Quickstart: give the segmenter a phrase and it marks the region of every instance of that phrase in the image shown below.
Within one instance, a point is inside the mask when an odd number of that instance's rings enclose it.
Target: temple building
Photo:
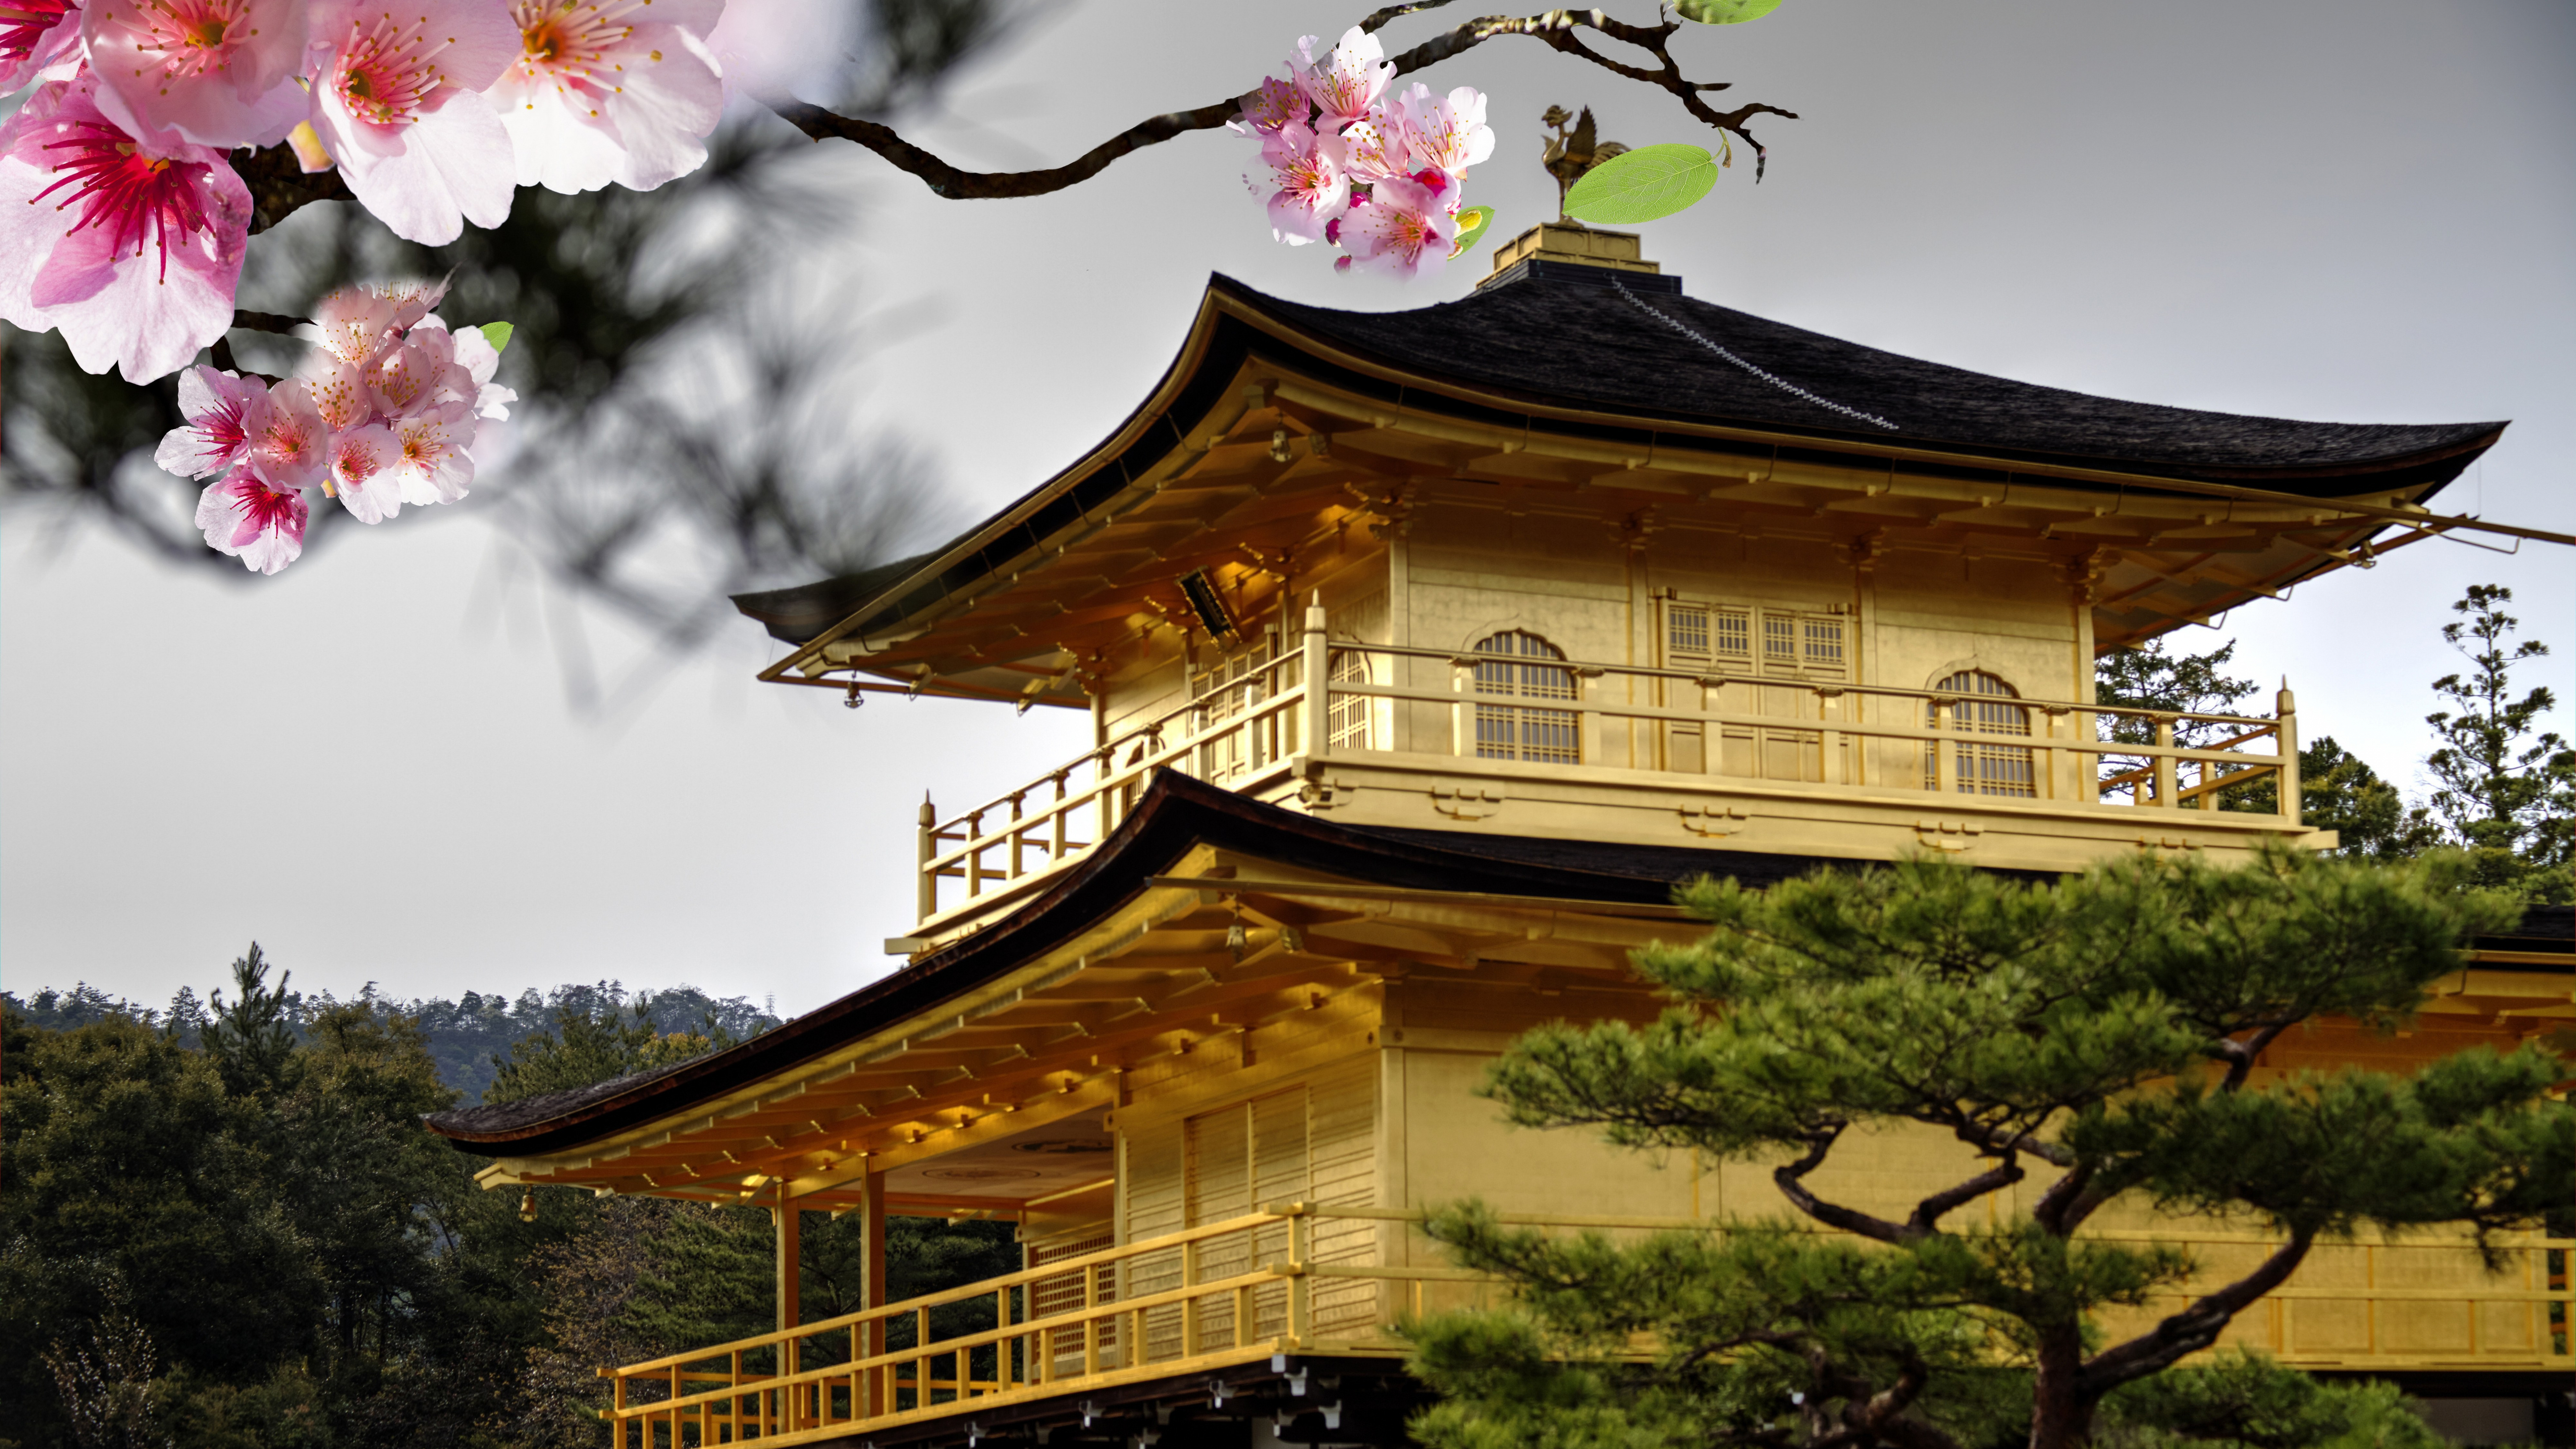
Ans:
[[[1300,305],[1214,277],[1163,380],[1097,448],[950,544],[863,574],[739,600],[787,649],[763,679],[803,687],[1089,710],[1093,745],[995,800],[922,807],[910,911],[886,924],[902,967],[755,1040],[650,1074],[432,1119],[497,1189],[651,1195],[771,1208],[778,1227],[778,1331],[603,1370],[619,1444],[1377,1445],[1399,1444],[1412,1405],[1397,1318],[1482,1292],[1411,1226],[1423,1207],[1474,1196],[1532,1222],[1683,1225],[1778,1208],[1766,1171],[1618,1152],[1582,1134],[1513,1132],[1472,1089],[1515,1034],[1549,1020],[1651,1019],[1661,1003],[1627,963],[1632,949],[1692,933],[1671,892],[1701,874],[1757,883],[1929,849],[2037,879],[2138,850],[2241,859],[2260,843],[2335,844],[2302,824],[2292,692],[2262,715],[2172,715],[2098,703],[2095,659],[2430,535],[2426,502],[2498,439],[2504,425],[2326,425],[2120,402],[1901,357],[1693,299],[1627,235],[1550,222],[1497,249],[1491,274],[1464,300],[1380,315]],[[2290,1285],[2238,1319],[2231,1339],[2311,1370],[2389,1377],[2534,1435],[2533,1404],[2573,1371],[2566,1241],[2516,1238],[2493,1275],[2458,1241],[2364,1241],[2317,1250]],[[2335,1023],[2270,1048],[2265,1072],[2358,1060],[2393,1068],[2567,1029],[2576,964],[2568,911],[2546,909],[2479,948],[2398,1038]],[[1017,1223],[1025,1271],[904,1304],[883,1302],[881,1239],[888,1215],[975,1216]],[[881,1255],[860,1313],[799,1321],[799,1213],[862,1213]],[[1960,1149],[1896,1133],[1848,1194],[1888,1199]],[[2197,1221],[2172,1235],[2222,1264],[2260,1248]],[[939,1336],[931,1308],[981,1302],[985,1328]],[[2215,808],[2259,785],[2265,810]]]

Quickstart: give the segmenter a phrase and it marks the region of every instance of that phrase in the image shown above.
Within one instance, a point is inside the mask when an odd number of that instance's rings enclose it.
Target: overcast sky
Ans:
[[[634,707],[598,720],[568,707],[557,649],[565,623],[470,501],[347,539],[279,578],[234,584],[154,563],[101,534],[61,544],[26,513],[0,517],[0,979],[17,993],[81,980],[147,1001],[213,985],[254,936],[307,989],[451,995],[610,977],[814,1007],[888,969],[880,942],[910,926],[912,818],[925,787],[951,805],[1022,783],[1083,746],[1082,716],[883,698],[853,713],[829,693],[754,685],[772,649],[747,620]],[[1697,296],[1893,350],[2051,385],[2163,403],[2344,422],[2515,420],[2503,443],[2444,500],[2492,517],[2576,532],[2576,7],[2562,1],[2172,0],[2153,5],[1791,0],[1766,21],[1687,36],[1692,67],[1802,116],[1765,122],[1770,178],[1739,167],[1699,209],[1645,228],[1647,250]],[[1334,275],[1322,250],[1278,248],[1238,179],[1249,144],[1215,134],[1145,151],[1071,193],[1027,202],[945,203],[872,161],[848,263],[873,305],[926,304],[937,325],[875,353],[854,409],[933,454],[963,516],[979,516],[1045,479],[1119,423],[1167,365],[1211,269],[1296,300],[1383,310],[1462,296],[1484,268],[1478,255],[1427,287]],[[2177,638],[2195,649],[2234,636],[2245,673],[2298,687],[2306,731],[2331,733],[2420,795],[2429,681],[2454,666],[2435,631],[2465,584],[2509,583],[2528,629],[2561,651],[2528,681],[2565,685],[2576,646],[2576,552],[2530,545],[2514,557],[2433,541]],[[1010,50],[967,74],[926,138],[959,162],[1000,169],[1059,161],[1141,116],[1246,88],[1307,28],[1336,35],[1366,6],[1065,4]],[[1538,113],[1589,102],[1618,141],[1705,140],[1673,104],[1523,42],[1496,41],[1425,76],[1487,89],[1501,148],[1468,182],[1504,237],[1553,209]],[[1391,51],[1434,27],[1420,18],[1391,30]]]

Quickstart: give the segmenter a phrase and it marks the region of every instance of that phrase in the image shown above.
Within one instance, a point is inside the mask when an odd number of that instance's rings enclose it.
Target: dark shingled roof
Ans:
[[[610,1081],[507,1103],[452,1110],[425,1118],[429,1126],[467,1151],[490,1156],[556,1152],[707,1100],[891,1025],[1027,963],[1110,914],[1193,848],[1204,843],[1284,865],[1385,886],[1599,903],[1667,904],[1676,884],[1707,874],[1765,887],[1824,866],[1867,864],[1824,857],[1342,825],[1268,804],[1162,769],[1116,832],[1034,899],[988,928],[945,945],[902,969],[727,1051]],[[2576,975],[2576,910],[2535,906],[2515,934],[2479,940],[2487,949],[2570,952],[2564,970]],[[2054,878],[2053,871],[1996,871],[2025,881]]]
[[[1620,413],[1780,426],[1914,445],[1948,445],[1995,454],[2209,478],[2242,478],[2248,471],[2342,469],[2472,445],[2505,424],[2372,425],[2305,422],[2125,402],[1987,375],[1876,349],[1681,295],[1613,287],[1607,271],[1556,267],[1547,277],[1492,286],[1457,301],[1393,313],[1352,312],[1263,298],[1264,309],[1348,348],[1409,370]],[[1711,353],[1667,324],[1676,322],[1778,379],[1772,383]],[[1896,425],[1882,428],[1804,399],[1779,383]],[[1594,270],[1601,283],[1564,276]]]
[[[1285,302],[1217,274],[1209,291],[1272,323],[1284,337],[1221,310],[1170,408],[1179,421],[1141,436],[1125,454],[1085,477],[1083,461],[934,552],[801,587],[735,596],[737,606],[784,642],[803,644],[935,562],[959,553],[928,585],[876,614],[870,628],[945,596],[1121,490],[1128,469],[1171,447],[1245,357],[1269,357],[1407,407],[1505,422],[1491,405],[1447,399],[1314,356],[1320,346],[1424,382],[1445,382],[1499,401],[1635,418],[1637,424],[1561,423],[1553,425],[1648,445],[1658,422],[1708,424],[1961,455],[1974,466],[2021,462],[2225,482],[2323,498],[2412,489],[2419,501],[2440,489],[2506,425],[2500,422],[2411,425],[2313,423],[2132,403],[1991,376],[1871,348],[1685,297],[1672,277],[1640,277],[1625,296],[1599,267],[1523,262],[1511,277],[1457,301],[1397,312],[1363,313]],[[1068,483],[1075,490],[1005,531],[998,525]],[[1741,361],[1730,364],[1671,326],[1684,326]],[[2064,480],[2064,486],[2110,490],[2112,483]],[[982,548],[958,552],[988,531],[997,535]]]

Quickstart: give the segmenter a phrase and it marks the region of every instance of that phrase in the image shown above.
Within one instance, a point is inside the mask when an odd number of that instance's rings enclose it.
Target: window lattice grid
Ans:
[[[2017,691],[1996,675],[1972,670],[1953,674],[1938,685],[1939,691],[1956,696],[1952,705],[1952,730],[1961,734],[2027,737],[2032,733],[2028,708],[2017,703]],[[1957,791],[2011,798],[2037,798],[2033,751],[2026,747],[1963,740],[1954,747]],[[1938,789],[1937,760],[1926,754],[1925,789]],[[1927,702],[1926,727],[1939,728],[1939,705]]]
[[[1843,619],[1831,617],[1808,617],[1803,620],[1804,663],[1810,669],[1839,672],[1845,663]]]
[[[1705,658],[1710,654],[1710,611],[1702,607],[1675,604],[1669,607],[1667,645],[1670,654],[1678,657]]]
[[[1328,745],[1334,749],[1368,750],[1372,748],[1371,724],[1375,701],[1368,696],[1334,695],[1328,705]],[[1332,653],[1329,676],[1333,685],[1372,684],[1370,661],[1366,655],[1357,651],[1345,650]]]
[[[1719,609],[1713,616],[1713,649],[1716,657],[1749,659],[1751,652],[1751,616],[1748,610],[1737,609]]]
[[[1763,618],[1764,657],[1766,664],[1780,664],[1795,665],[1799,657],[1797,631],[1798,622],[1794,616],[1780,613],[1766,612]]]
[[[1190,690],[1204,711],[1202,727],[1213,728],[1248,711],[1268,698],[1268,671],[1275,657],[1275,640],[1266,633],[1258,641],[1193,676]],[[1242,772],[1255,764],[1253,742],[1244,730],[1233,730],[1217,736],[1199,748],[1198,774],[1203,780],[1218,781]]]
[[[1574,711],[1509,705],[1478,705],[1475,720],[1477,757],[1563,764],[1580,763],[1579,718]],[[1563,660],[1563,652],[1543,639],[1523,631],[1509,631],[1481,641],[1474,652],[1497,657],[1475,665],[1474,682],[1476,694],[1573,701],[1579,694],[1573,670],[1541,661]]]

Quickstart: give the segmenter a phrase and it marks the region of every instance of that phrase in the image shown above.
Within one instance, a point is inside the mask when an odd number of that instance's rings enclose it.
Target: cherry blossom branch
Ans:
[[[316,173],[305,173],[291,146],[282,144],[235,153],[231,165],[248,187],[254,205],[251,231],[255,234],[271,228],[302,207],[317,201],[355,199],[335,168]]]
[[[1398,73],[1410,75],[1497,37],[1524,36],[1619,76],[1672,93],[1694,117],[1754,148],[1759,181],[1768,152],[1746,127],[1754,117],[1767,114],[1795,120],[1796,113],[1758,102],[1720,112],[1702,99],[1703,93],[1727,88],[1728,82],[1691,82],[1669,51],[1669,41],[1685,22],[1670,20],[1648,27],[1621,22],[1596,9],[1582,12],[1560,10],[1527,17],[1484,17],[1461,24],[1392,58]],[[1209,104],[1150,117],[1057,167],[1021,172],[966,171],[906,140],[890,126],[800,103],[780,107],[780,114],[814,140],[847,138],[924,182],[935,195],[955,200],[1025,197],[1053,193],[1089,179],[1123,156],[1192,132],[1216,129],[1240,111],[1239,96]],[[1653,68],[1623,62],[1591,47],[1580,34],[1586,30],[1646,52],[1658,63]],[[1451,0],[1418,0],[1377,10],[1359,28],[1371,32],[1393,19],[1445,5]]]

